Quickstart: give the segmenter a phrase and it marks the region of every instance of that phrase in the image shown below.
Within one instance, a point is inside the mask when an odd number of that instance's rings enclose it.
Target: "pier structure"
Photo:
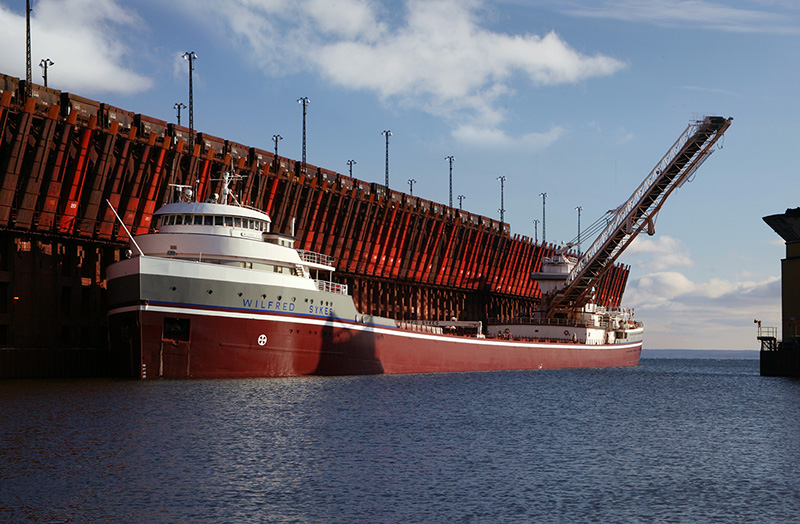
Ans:
[[[530,275],[540,269],[543,258],[554,255],[556,246],[511,233],[508,224],[360,180],[346,175],[130,111],[0,74],[0,349],[0,377],[14,375],[13,369],[24,369],[24,376],[48,375],[44,357],[36,364],[33,352],[65,353],[52,366],[55,373],[76,367],[101,372],[107,339],[105,320],[105,267],[128,250],[128,237],[115,218],[110,203],[133,235],[149,232],[154,210],[175,199],[175,185],[189,186],[201,200],[221,191],[221,174],[232,169],[238,176],[231,189],[242,203],[268,212],[275,232],[295,234],[297,247],[334,256],[337,280],[348,285],[361,312],[404,320],[481,320],[527,316],[540,305],[541,293]],[[616,264],[596,285],[595,302],[618,308],[631,268]],[[79,349],[88,355],[81,364],[74,359]]]
[[[764,376],[783,376],[800,377],[800,208],[787,209],[785,213],[763,217],[764,221],[779,235],[784,239],[786,247],[786,258],[781,260],[781,278],[782,340],[779,340],[777,328],[770,326],[762,326],[760,321],[756,320],[758,327],[758,339],[761,343],[760,360],[760,373]]]

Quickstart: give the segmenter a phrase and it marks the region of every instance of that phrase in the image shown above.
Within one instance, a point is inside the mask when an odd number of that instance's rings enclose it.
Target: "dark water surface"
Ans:
[[[45,381],[0,381],[0,522],[395,522],[472,523],[521,522],[585,523],[632,522],[692,523],[791,522],[800,515],[800,380],[759,377],[757,360],[643,359],[639,368],[625,369],[478,373],[323,378],[133,382],[105,380]]]

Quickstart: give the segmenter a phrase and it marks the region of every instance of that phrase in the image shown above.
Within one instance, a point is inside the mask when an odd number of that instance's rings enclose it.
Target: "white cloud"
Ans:
[[[706,282],[700,283],[693,282],[683,274],[679,272],[670,271],[651,273],[636,279],[628,289],[627,298],[645,305],[660,305],[670,303],[679,303],[685,306],[705,306],[717,302],[726,301],[731,297],[746,297],[758,300],[771,296],[779,291],[776,283],[781,282],[777,276],[761,281],[744,280],[740,281],[733,281],[717,278],[713,278]]]
[[[118,37],[118,27],[140,27],[142,23],[138,17],[112,0],[41,0],[35,3],[31,18],[31,41],[34,82],[41,83],[41,72],[37,65],[42,57],[49,57],[55,64],[48,72],[49,86],[65,91],[134,93],[142,91],[152,86],[152,80],[136,73],[126,66],[134,51]],[[25,79],[25,17],[24,8],[16,12],[0,4],[0,47],[3,51],[0,55],[0,70]]]
[[[686,246],[681,240],[665,235],[650,237],[640,234],[625,251],[626,256],[635,255],[641,256],[636,266],[655,271],[660,271],[671,268],[691,266],[693,262]]]
[[[632,133],[625,133],[617,138],[616,143],[618,145],[623,145],[627,144],[631,142],[635,139],[635,135]]]
[[[730,96],[739,96],[736,92],[730,90],[717,88],[711,88],[699,86],[685,85],[683,86],[678,86],[679,89],[708,93],[713,94],[723,95]]]
[[[745,33],[770,33],[797,34],[800,30],[787,8],[784,12],[768,12],[759,6],[749,9],[729,6],[723,3],[704,0],[605,0],[600,2],[592,2],[582,6],[582,2],[558,3],[557,8],[571,15],[598,18],[608,18],[634,22],[643,22],[661,26],[686,28],[697,27],[723,31]],[[777,10],[781,7],[773,4],[772,8]]]
[[[564,135],[564,129],[558,126],[553,126],[549,131],[542,133],[530,133],[517,137],[510,136],[501,129],[480,127],[469,125],[462,125],[453,131],[453,136],[469,145],[497,149],[523,148],[534,151],[538,151],[546,148]]]
[[[715,278],[705,282],[694,282],[680,272],[660,272],[649,274],[636,279],[628,284],[625,294],[625,304],[634,308],[638,319],[644,320],[646,327],[646,347],[653,349],[759,349],[753,325],[753,319],[757,317],[770,326],[780,326],[780,277],[774,277],[759,281],[733,281]]]
[[[702,282],[694,281],[678,268],[693,266],[689,250],[679,239],[662,235],[654,237],[639,236],[625,252],[625,256],[635,258],[633,265],[637,272],[644,271],[644,276],[632,277],[626,288],[623,302],[627,306],[635,308],[637,318],[646,324],[646,347],[653,349],[759,349],[753,325],[753,318],[758,317],[774,327],[780,325],[780,277],[756,279],[742,271],[731,279],[714,277]]]
[[[515,95],[511,84],[522,78],[531,86],[555,86],[610,75],[626,66],[622,61],[599,54],[589,55],[576,51],[556,33],[514,35],[494,32],[482,26],[483,1],[475,0],[407,0],[402,15],[392,17],[371,0],[350,0],[334,3],[319,0],[277,1],[236,0],[222,4],[205,0],[206,9],[215,11],[240,43],[250,51],[268,74],[290,73],[305,69],[316,73],[336,86],[373,93],[385,101],[395,101],[450,120],[457,129],[454,135],[468,140],[477,135],[494,137],[494,143],[545,143],[555,130],[511,138],[498,128],[506,116],[500,101],[502,97]]]

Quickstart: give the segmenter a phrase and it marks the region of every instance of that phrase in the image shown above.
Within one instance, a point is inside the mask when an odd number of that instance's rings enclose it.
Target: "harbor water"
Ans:
[[[118,381],[114,380],[0,380],[0,522],[87,523],[233,522],[242,523],[496,523],[500,522],[785,523],[800,515],[800,380],[759,377],[758,359],[643,359],[638,368],[275,379]]]

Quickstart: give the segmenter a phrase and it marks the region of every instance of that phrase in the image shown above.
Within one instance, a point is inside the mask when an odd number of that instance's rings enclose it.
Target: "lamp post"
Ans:
[[[393,133],[389,130],[384,130],[381,134],[386,137],[385,156],[385,185],[388,190],[389,187],[389,138]]]
[[[302,120],[302,162],[304,169],[306,162],[306,124],[307,106],[310,102],[310,99],[307,97],[302,97],[297,100],[298,103],[302,104],[303,109]]]
[[[449,161],[449,205],[452,209],[453,205],[453,189],[452,191],[453,184],[453,180],[452,176],[453,172],[453,162],[455,159],[453,155],[444,158]]]
[[[195,52],[192,51],[184,53],[183,58],[189,62],[189,103],[188,107],[189,113],[189,123],[190,135],[193,145],[194,143],[194,132],[193,109],[193,77],[194,61],[198,58]]]
[[[580,253],[581,235],[581,228],[580,223],[582,207],[578,205],[575,209],[577,210],[577,232],[578,230],[577,239],[577,243],[578,253]]]
[[[501,182],[501,206],[499,210],[500,214],[500,222],[504,224],[504,182],[508,179],[504,176],[500,176],[496,178]]]
[[[31,3],[30,0],[26,0],[26,91],[25,96],[27,97],[31,96],[32,72],[31,43],[30,24]]]
[[[413,196],[413,184],[417,182],[416,180],[412,178],[413,179],[408,179],[408,181],[410,189],[410,195]]]
[[[537,219],[533,219],[534,228],[535,238],[535,243],[538,243],[538,223],[541,222]]]
[[[347,161],[347,163],[349,167],[349,175],[352,179],[353,175],[353,165],[357,164],[358,163],[354,160],[351,159]]]
[[[278,153],[278,141],[283,139],[282,135],[276,134],[272,136],[272,138],[274,142],[274,155],[277,161]]]
[[[459,209],[462,209],[462,202],[465,197],[464,195],[458,195],[459,205]]]
[[[41,60],[39,65],[43,69],[43,73],[44,87],[48,87],[48,79],[47,75],[49,66],[55,65],[55,63],[48,58],[46,58]]]
[[[543,237],[543,244],[546,243],[546,207],[545,209],[547,193],[543,192],[538,196],[541,196],[543,201],[542,225]]]
[[[181,123],[181,113],[182,109],[186,108],[187,106],[181,102],[178,102],[173,105],[174,109],[176,109],[177,113],[177,123],[180,127]]]

